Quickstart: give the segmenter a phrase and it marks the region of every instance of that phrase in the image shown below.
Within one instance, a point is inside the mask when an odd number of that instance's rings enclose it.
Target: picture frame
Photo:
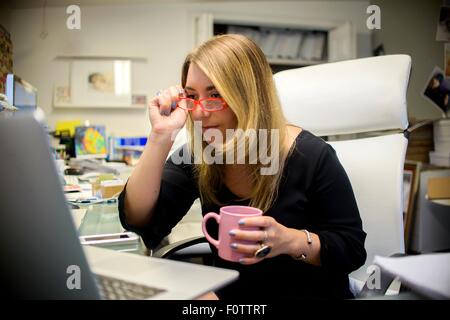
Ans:
[[[411,237],[413,223],[415,219],[415,214],[416,200],[419,187],[419,180],[421,168],[421,162],[406,160],[404,165],[403,184],[403,201],[404,205],[403,212],[404,237],[405,243],[405,247],[408,248]]]
[[[75,107],[128,107],[132,106],[131,82],[131,61],[125,59],[121,60],[117,59],[75,59],[71,61],[70,72],[70,104]]]
[[[53,91],[53,104],[55,107],[59,107],[70,106],[71,104],[71,100],[70,87],[68,86],[55,85]]]
[[[144,108],[147,106],[148,98],[146,94],[144,93],[133,93],[132,96],[132,106],[138,108]]]
[[[444,72],[440,67],[435,66],[429,76],[421,95],[427,100],[436,108],[442,113],[442,117],[446,119],[447,114],[450,110],[450,79],[446,77]]]

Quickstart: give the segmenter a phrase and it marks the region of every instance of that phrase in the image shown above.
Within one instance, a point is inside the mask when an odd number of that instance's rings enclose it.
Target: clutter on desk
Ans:
[[[147,141],[147,137],[121,137],[109,136],[109,148],[108,161],[123,161],[129,165],[135,165],[144,149],[144,147]]]
[[[116,175],[120,172],[108,164],[105,160],[91,159],[70,159],[69,163],[69,167],[72,168],[78,168],[78,169],[83,171],[82,174],[85,173],[90,172],[111,173]]]
[[[80,186],[78,185],[64,185],[63,190],[64,188],[64,192],[68,193],[69,192],[81,192],[82,190]]]
[[[110,175],[100,175],[98,179],[92,183],[92,195],[101,198],[110,198],[117,197],[123,189],[125,185],[125,183],[123,180],[114,178],[114,176]]]

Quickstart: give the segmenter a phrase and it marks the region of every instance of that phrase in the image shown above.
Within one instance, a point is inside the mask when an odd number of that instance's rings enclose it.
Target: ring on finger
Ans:
[[[270,252],[272,248],[271,247],[271,246],[261,244],[261,248],[257,250],[256,251],[254,254],[255,257],[258,258],[263,258],[267,256]]]
[[[263,238],[262,243],[265,243],[268,239],[268,234],[266,230],[262,231],[264,232],[264,240]]]

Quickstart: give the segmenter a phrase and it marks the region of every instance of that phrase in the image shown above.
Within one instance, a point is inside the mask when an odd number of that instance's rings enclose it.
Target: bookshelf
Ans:
[[[356,58],[356,35],[352,24],[347,21],[340,22],[326,21],[300,21],[296,19],[284,19],[269,17],[260,17],[230,16],[207,13],[203,13],[195,17],[195,44],[197,45],[215,35],[231,33],[242,34],[256,41],[265,54],[274,73],[288,69]]]

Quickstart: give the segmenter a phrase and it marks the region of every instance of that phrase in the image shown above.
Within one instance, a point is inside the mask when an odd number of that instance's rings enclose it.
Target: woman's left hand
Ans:
[[[262,261],[263,259],[277,256],[281,254],[288,253],[288,249],[292,238],[292,229],[286,227],[280,224],[273,218],[269,216],[261,216],[259,217],[245,218],[240,221],[240,226],[242,228],[236,229],[230,230],[230,236],[237,241],[232,243],[232,250],[245,254],[248,256],[240,260],[240,264],[253,264]],[[264,246],[268,246],[271,248],[269,253],[263,257],[255,257],[255,252]],[[258,227],[262,230],[246,230],[240,229],[249,227]],[[255,244],[239,244],[242,240],[255,242]]]

